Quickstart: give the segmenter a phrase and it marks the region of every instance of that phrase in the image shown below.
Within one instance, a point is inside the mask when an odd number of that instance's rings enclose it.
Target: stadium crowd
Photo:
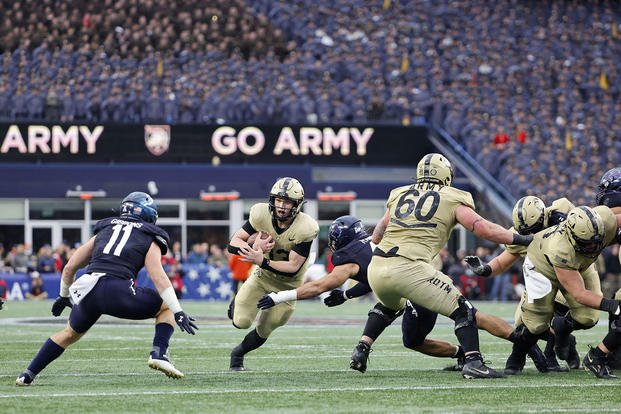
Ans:
[[[425,121],[444,128],[515,195],[536,194],[550,200],[564,194],[580,205],[592,200],[585,184],[619,163],[621,124],[617,63],[621,58],[621,5],[610,0],[581,2],[493,1],[336,1],[216,0],[168,1],[109,0],[98,2],[55,0],[3,0],[0,51],[0,120],[60,120],[64,122],[270,123],[383,122],[406,124]]]

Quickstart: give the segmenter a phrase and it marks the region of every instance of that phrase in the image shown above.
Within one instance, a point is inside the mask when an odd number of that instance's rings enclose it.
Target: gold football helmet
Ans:
[[[580,206],[571,210],[568,215],[565,225],[569,235],[570,242],[576,251],[588,257],[597,257],[604,246],[605,229],[603,221],[600,215],[591,208],[586,206]]]
[[[450,186],[454,176],[451,164],[443,155],[436,153],[429,153],[420,160],[417,166],[417,182],[431,182],[443,185]]]
[[[277,180],[272,187],[269,197],[269,206],[271,214],[279,220],[286,220],[296,216],[301,210],[304,200],[304,189],[297,179],[289,177],[284,177]],[[275,214],[275,198],[281,198],[294,202],[294,207],[290,210],[290,214],[285,217],[277,217]]]
[[[518,200],[513,209],[512,218],[514,228],[519,234],[524,235],[537,233],[543,229],[545,213],[545,206],[543,202],[540,198],[533,196],[526,196]]]

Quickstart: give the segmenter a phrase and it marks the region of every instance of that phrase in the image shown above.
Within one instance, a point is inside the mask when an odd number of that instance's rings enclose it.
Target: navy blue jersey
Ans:
[[[340,249],[335,251],[332,257],[332,262],[334,266],[337,266],[349,263],[356,263],[359,267],[359,272],[350,278],[368,286],[367,273],[367,268],[373,256],[373,250],[371,246],[371,237],[352,241]]]
[[[121,218],[109,218],[101,220],[95,225],[94,234],[96,235],[95,244],[90,263],[87,269],[88,273],[98,272],[103,273],[124,279],[134,279],[139,271],[144,265],[146,255],[152,242],[156,242],[164,255],[168,251],[169,237],[166,231],[154,225],[132,217],[123,217]]]

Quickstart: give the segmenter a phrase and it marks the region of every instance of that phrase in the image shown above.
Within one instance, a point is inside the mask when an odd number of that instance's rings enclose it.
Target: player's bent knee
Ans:
[[[403,346],[409,349],[415,350],[423,344],[426,338],[418,335],[414,335],[412,336],[404,336],[403,339]]]
[[[233,321],[232,322],[233,326],[237,328],[238,329],[248,329],[252,324],[253,320],[249,318],[245,318],[240,316],[234,315]]]
[[[455,332],[459,329],[472,326],[476,326],[476,315],[477,309],[466,299],[461,295],[458,300],[458,308],[450,315],[450,319],[454,320],[455,324]]]
[[[398,317],[405,311],[402,309],[396,311],[385,306],[380,303],[378,303],[369,311],[368,316],[376,315],[380,317],[389,325]]]

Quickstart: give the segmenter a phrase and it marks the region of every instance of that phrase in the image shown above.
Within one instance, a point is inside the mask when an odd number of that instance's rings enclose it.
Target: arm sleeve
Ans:
[[[252,225],[251,226],[249,219],[242,227],[242,229],[251,235],[255,233],[256,233],[256,231]]]
[[[305,257],[309,257],[312,244],[312,239],[311,241],[303,242],[294,246],[293,251],[294,251],[301,256]]]
[[[369,285],[362,283],[357,283],[356,285],[349,289],[345,292],[346,296],[350,299],[362,296],[372,291],[372,290]]]

